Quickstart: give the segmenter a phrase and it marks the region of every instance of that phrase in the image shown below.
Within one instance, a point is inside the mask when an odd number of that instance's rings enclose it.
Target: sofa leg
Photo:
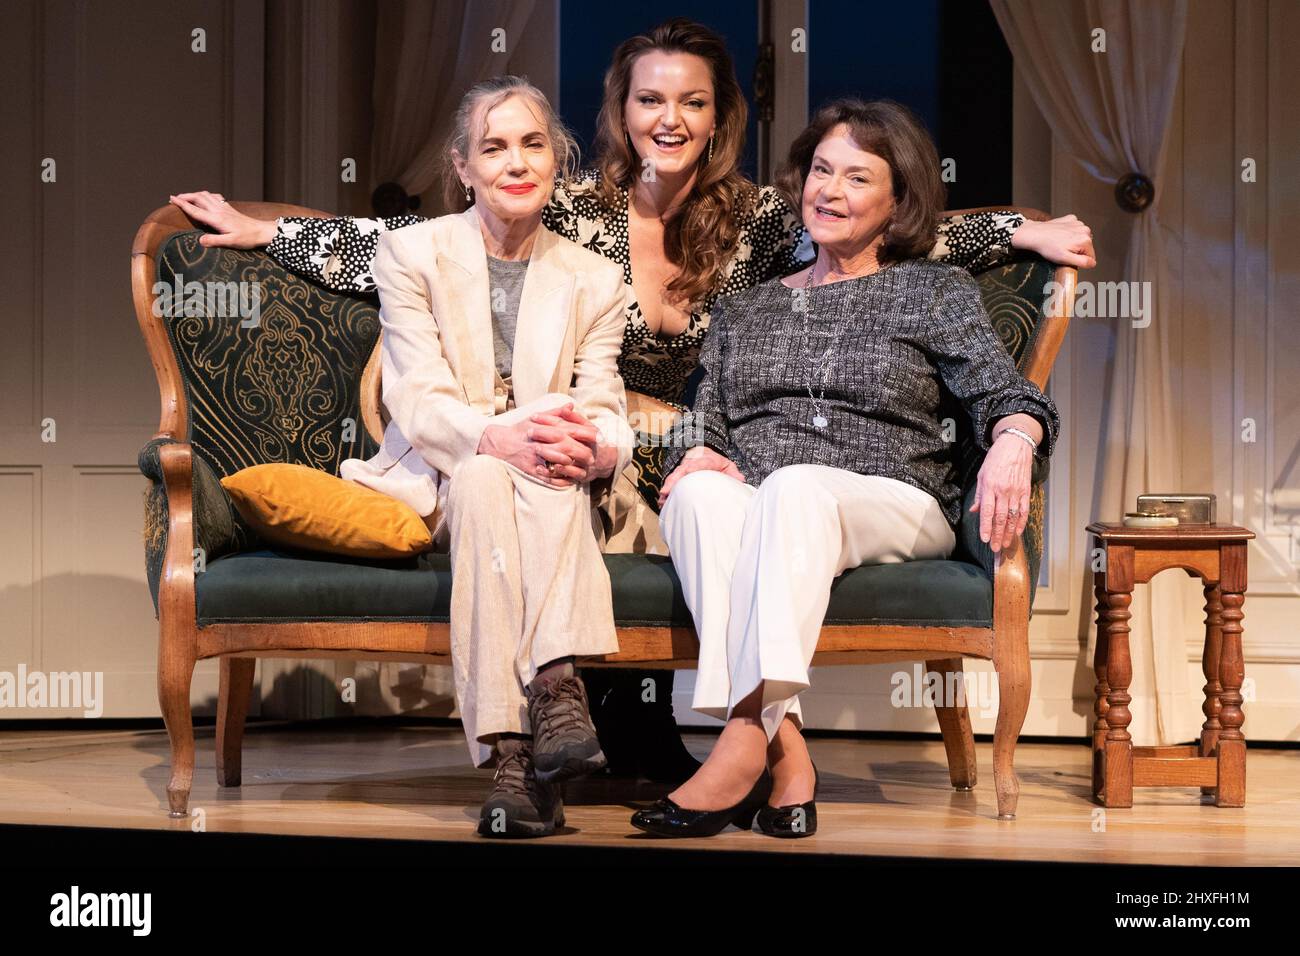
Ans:
[[[224,787],[237,787],[241,786],[242,743],[254,678],[256,659],[222,657],[220,663],[219,690],[215,748],[218,785]]]
[[[163,639],[158,669],[158,682],[160,707],[170,741],[171,759],[171,774],[167,789],[170,817],[177,818],[188,816],[188,806],[193,776],[195,749],[190,696],[195,661],[193,656],[174,650],[169,653],[166,638]]]
[[[963,662],[961,658],[927,660],[927,670],[941,675],[943,682],[941,690],[943,694],[936,704],[936,711],[944,743],[952,786],[959,791],[968,791],[973,789],[976,783],[976,758],[973,731],[970,723],[968,705],[963,697],[960,704],[944,704],[947,699],[946,690],[950,685],[948,674],[963,674]]]
[[[1014,767],[1015,748],[1028,711],[1032,683],[1028,643],[1027,621],[1025,625],[998,631],[995,636],[994,666],[998,676],[999,709],[994,734],[994,770],[999,820],[1014,820],[1018,804],[1019,782]]]

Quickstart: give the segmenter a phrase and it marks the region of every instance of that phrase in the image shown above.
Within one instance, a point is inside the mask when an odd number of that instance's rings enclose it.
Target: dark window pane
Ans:
[[[824,102],[842,96],[894,99],[917,112],[935,138],[941,157],[956,160],[956,180],[947,184],[949,209],[1010,202],[1011,186],[1012,60],[988,3],[971,0],[910,0],[905,4],[843,0],[810,0],[809,63],[810,114]]]
[[[602,94],[604,75],[615,48],[626,38],[650,30],[670,15],[691,18],[722,34],[735,63],[736,75],[751,110],[742,169],[752,179],[756,174],[755,122],[753,110],[753,76],[758,44],[757,5],[733,0],[695,0],[676,4],[671,8],[649,8],[613,3],[606,0],[562,0],[560,7],[561,56],[560,111],[581,142],[585,163],[594,158],[591,151]]]

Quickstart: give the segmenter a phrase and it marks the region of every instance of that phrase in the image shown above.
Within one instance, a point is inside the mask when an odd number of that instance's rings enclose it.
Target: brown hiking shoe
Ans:
[[[528,685],[528,715],[533,729],[535,770],[538,781],[555,784],[602,768],[607,764],[589,714],[585,687],[576,673],[549,679],[537,678]]]
[[[532,746],[530,741],[502,741],[494,777],[494,787],[481,809],[477,833],[488,838],[516,838],[548,836],[565,825],[561,788],[538,780],[535,774]]]

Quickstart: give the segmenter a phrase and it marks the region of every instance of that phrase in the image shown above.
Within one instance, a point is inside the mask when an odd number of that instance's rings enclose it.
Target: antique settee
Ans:
[[[132,250],[133,303],[158,381],[162,408],[158,432],[139,452],[139,468],[151,483],[146,494],[145,565],[159,623],[158,689],[172,752],[168,799],[172,816],[186,815],[195,759],[190,687],[196,660],[219,658],[220,676],[215,740],[217,777],[221,786],[239,786],[241,743],[258,657],[341,658],[449,663],[448,616],[451,574],[447,555],[433,552],[402,560],[362,560],[276,547],[261,541],[236,512],[219,479],[256,463],[289,462],[336,473],[342,459],[372,456],[386,420],[380,400],[377,298],[334,294],[286,271],[262,253],[203,247],[200,230],[177,209],[168,205],[151,213],[139,229]],[[836,580],[814,665],[924,660],[931,672],[961,672],[965,657],[991,660],[999,678],[999,705],[993,745],[998,816],[1013,820],[1019,789],[1012,758],[1030,697],[1029,617],[1041,548],[1044,468],[1035,470],[1030,522],[1024,536],[996,557],[978,538],[978,516],[965,512],[952,558],[853,569]],[[996,331],[1026,377],[1044,387],[1068,324],[1076,273],[1034,257],[1023,257],[976,276]],[[622,554],[607,556],[622,649],[600,662],[611,666],[693,667],[697,649],[694,629],[669,558]],[[180,282],[258,284],[260,319],[256,326],[192,309],[156,310],[155,282],[175,287]],[[966,705],[935,706],[954,788],[970,789],[977,779],[974,740]],[[967,510],[981,458],[963,414],[958,437]],[[323,213],[279,204],[235,203],[237,208],[260,218]],[[1044,286],[1055,279],[1063,291],[1047,301]]]

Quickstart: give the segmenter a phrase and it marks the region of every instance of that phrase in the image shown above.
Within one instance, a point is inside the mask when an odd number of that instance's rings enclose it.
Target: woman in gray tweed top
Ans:
[[[818,249],[813,266],[719,301],[700,360],[706,371],[693,408],[670,437],[660,522],[699,634],[701,650],[693,709],[728,720],[713,751],[693,778],[632,820],[635,827],[663,836],[712,835],[732,822],[776,836],[807,836],[816,830],[816,774],[802,736],[798,694],[809,686],[808,670],[836,575],[862,564],[948,557],[954,546],[962,499],[950,417],[962,405],[986,454],[976,496],[983,538],[996,553],[1025,530],[1033,457],[1050,455],[1060,427],[1053,401],[1022,378],[990,326],[974,280],[964,270],[925,259],[945,197],[935,145],[916,119],[898,104],[847,99],[829,104],[794,143],[780,178]]]

